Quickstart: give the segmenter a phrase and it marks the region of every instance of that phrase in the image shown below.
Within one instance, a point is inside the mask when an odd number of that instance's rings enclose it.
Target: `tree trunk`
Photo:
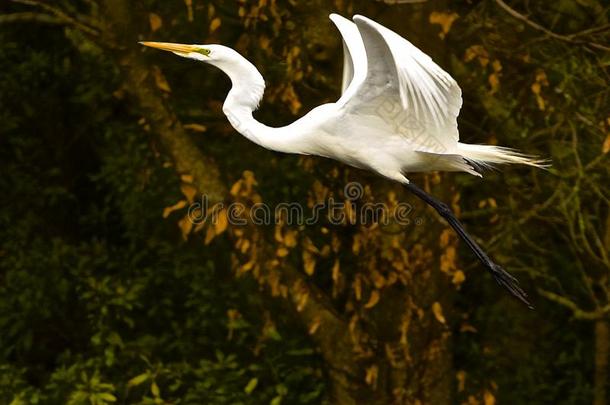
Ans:
[[[610,325],[607,319],[600,319],[595,322],[594,330],[595,332],[595,343],[594,362],[595,366],[594,385],[594,405],[607,405],[607,391],[609,375],[608,372],[610,348]]]
[[[404,304],[410,296],[419,308],[430,308],[434,302],[441,301],[446,309],[450,304],[438,298],[446,288],[446,276],[434,268],[429,278],[421,278],[413,289],[397,291],[395,295],[383,298],[385,311],[379,311],[377,319],[373,319],[379,336],[375,335],[369,348],[375,355],[374,359],[364,360],[358,359],[348,320],[333,308],[330,298],[294,267],[282,268],[282,279],[289,288],[289,299],[305,331],[314,323],[319,322],[318,331],[311,336],[326,363],[330,386],[331,403],[339,405],[413,403],[417,400],[440,405],[451,403],[452,381],[452,365],[449,347],[450,337],[447,327],[438,323],[429,313],[423,321],[415,321],[409,331],[410,361],[389,362],[386,351],[398,346],[397,321],[405,311]],[[177,171],[182,174],[187,173],[193,176],[193,185],[210,197],[212,203],[223,200],[227,190],[216,164],[194,144],[153,84],[151,72],[133,46],[136,37],[128,10],[123,2],[116,0],[106,0],[107,22],[125,43],[128,37],[131,42],[114,54],[125,75],[125,86],[168,154],[173,159]],[[396,22],[411,21],[418,29],[416,36],[424,43],[433,42],[436,50],[440,49],[438,38],[428,32],[427,16],[431,10],[429,5],[400,8],[400,13],[388,17]],[[433,215],[429,213],[430,222],[437,224],[426,242],[435,247],[442,226],[432,219]],[[379,370],[376,384],[367,384],[365,376],[373,363]],[[309,297],[307,304],[300,308],[299,297],[305,293]],[[330,11],[331,4],[322,3],[318,9]],[[369,331],[358,331],[363,335]],[[445,293],[443,297],[452,296]]]

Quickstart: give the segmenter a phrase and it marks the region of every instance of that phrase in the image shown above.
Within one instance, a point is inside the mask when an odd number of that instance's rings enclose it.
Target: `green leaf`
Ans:
[[[107,402],[116,402],[117,400],[117,399],[113,394],[106,392],[99,394],[99,398]]]
[[[128,385],[130,387],[138,386],[139,385],[146,381],[149,377],[149,373],[145,371],[145,373],[139,375],[129,380]]]
[[[159,398],[160,396],[160,390],[158,386],[154,380],[151,385],[151,392],[155,398]]]
[[[247,394],[251,394],[254,390],[256,387],[258,383],[258,379],[256,378],[252,378],[248,383],[244,389],[245,393]]]
[[[122,340],[119,334],[115,332],[111,332],[107,338],[107,342],[112,345],[118,346],[122,348],[124,345]]]

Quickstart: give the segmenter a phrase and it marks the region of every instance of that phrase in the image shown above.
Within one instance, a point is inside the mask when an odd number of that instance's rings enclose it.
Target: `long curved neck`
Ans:
[[[262,76],[253,64],[236,52],[229,60],[218,61],[214,64],[228,75],[232,83],[232,87],[223,105],[223,111],[234,128],[245,137],[261,146],[269,149],[287,152],[296,152],[283,134],[282,128],[271,128],[259,122],[253,117],[253,113],[258,107],[264,93],[265,83]]]

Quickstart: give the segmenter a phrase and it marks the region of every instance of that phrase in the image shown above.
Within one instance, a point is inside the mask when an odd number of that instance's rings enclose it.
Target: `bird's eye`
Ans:
[[[204,48],[201,48],[197,50],[197,52],[205,56],[209,56],[212,50]]]

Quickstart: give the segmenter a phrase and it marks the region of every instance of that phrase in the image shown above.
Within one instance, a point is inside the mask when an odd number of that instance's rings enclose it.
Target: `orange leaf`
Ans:
[[[486,49],[481,45],[473,45],[466,50],[464,58],[465,62],[470,62],[476,58],[479,62],[482,67],[486,67],[489,62],[489,55]]]
[[[433,24],[437,24],[441,26],[441,33],[440,31],[439,36],[442,40],[450,30],[453,23],[459,16],[457,13],[453,13],[449,14],[448,13],[438,12],[435,11],[430,14],[429,18],[429,22]]]
[[[154,13],[149,13],[149,20],[151,31],[154,32],[161,28],[163,24],[162,20],[160,16]]]
[[[213,19],[210,24],[209,31],[211,33],[215,32],[221,25],[221,21],[220,18],[217,17]]]
[[[466,372],[463,370],[461,370],[456,373],[456,377],[458,381],[458,392],[460,392],[464,391],[465,387],[466,376]]]
[[[216,221],[214,224],[215,231],[216,235],[219,235],[224,232],[227,228],[228,224],[228,220],[227,213],[226,209],[221,209],[223,210],[219,211],[216,217]]]
[[[206,235],[204,240],[204,244],[207,245],[214,239],[216,235],[213,227],[209,226],[210,227],[207,227]]]
[[[194,20],[194,16],[192,4],[192,0],[185,0],[185,4],[187,8],[187,17],[189,22],[195,21]]]
[[[361,279],[358,274],[356,276],[353,283],[353,287],[356,299],[359,301],[361,300],[362,294],[362,286]]]
[[[193,183],[194,178],[192,175],[188,174],[182,174],[180,177],[181,181],[185,183]]]
[[[460,326],[460,332],[464,332],[477,333],[477,329],[473,326],[467,323],[462,323]]]
[[[500,84],[499,75],[496,71],[488,77],[488,81],[491,89],[490,94],[494,94],[499,90]]]
[[[156,86],[161,90],[165,92],[170,93],[171,91],[169,84],[159,68],[155,65],[152,69],[152,70],[154,77]]]
[[[242,180],[239,180],[235,183],[234,183],[230,190],[230,194],[233,196],[237,196],[241,188],[242,182]]]
[[[315,334],[318,329],[320,325],[321,321],[319,317],[317,317],[313,320],[315,321],[310,325],[308,332],[311,335]]]
[[[442,307],[440,303],[439,302],[435,302],[432,306],[432,310],[435,317],[437,321],[443,324],[446,324],[446,320],[443,314]]]
[[[364,307],[368,309],[373,307],[379,302],[380,296],[378,291],[377,290],[373,290],[370,297],[368,301],[365,305]]]
[[[312,253],[306,250],[302,254],[304,266],[305,273],[311,276],[314,274],[315,270],[316,260]]]
[[[375,386],[377,381],[378,375],[378,370],[379,372],[378,366],[374,365],[370,366],[372,367],[367,368],[366,373],[365,380],[368,385]]]
[[[203,132],[207,131],[207,127],[203,125],[194,123],[190,123],[192,124],[187,124],[183,125],[183,128],[191,130],[195,132]]]
[[[187,205],[187,201],[184,200],[180,200],[175,204],[169,207],[164,208],[163,213],[163,218],[167,218],[171,213],[177,210],[179,210],[183,208]]]
[[[186,240],[193,227],[193,224],[188,215],[184,217],[179,221],[178,220],[178,225],[181,231],[183,239]]]
[[[335,283],[339,280],[340,272],[340,263],[339,259],[336,259],[333,266],[332,271],[332,278]]]
[[[190,185],[191,184],[182,183],[180,186],[181,190],[183,194],[187,199],[190,204],[192,204],[194,200],[197,190],[194,186]]]
[[[287,230],[284,236],[284,244],[288,247],[295,247],[297,243],[297,239],[296,238],[297,232],[295,231]]]
[[[603,144],[602,149],[602,153],[604,154],[608,154],[606,153],[610,152],[610,133],[609,133],[606,138]]]
[[[495,405],[495,398],[492,393],[487,390],[485,390],[484,395],[484,405]]]
[[[452,283],[458,286],[465,281],[465,277],[464,273],[460,270],[457,270],[457,271],[453,273]]]
[[[300,312],[304,309],[308,301],[309,295],[309,293],[308,292],[304,292],[299,294],[297,298],[298,299],[297,306],[297,311]]]

